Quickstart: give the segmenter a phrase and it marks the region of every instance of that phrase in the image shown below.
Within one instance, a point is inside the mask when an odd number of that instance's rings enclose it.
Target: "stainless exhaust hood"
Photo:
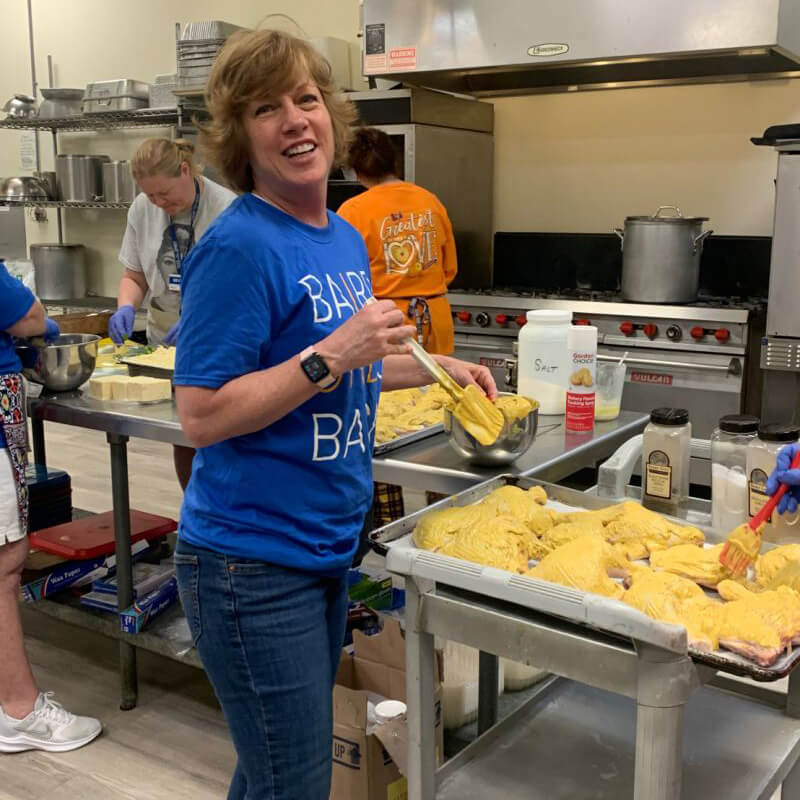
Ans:
[[[695,83],[800,77],[800,0],[673,0],[661,3],[638,0],[380,0],[361,0],[361,30],[364,74],[420,86],[478,96],[490,96]]]

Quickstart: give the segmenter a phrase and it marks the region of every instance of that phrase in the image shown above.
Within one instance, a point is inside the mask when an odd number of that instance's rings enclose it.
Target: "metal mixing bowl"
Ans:
[[[491,445],[482,445],[468,433],[448,409],[444,408],[443,425],[451,446],[458,454],[474,463],[489,466],[506,465],[514,461],[527,451],[534,441],[537,432],[539,410],[537,404],[525,418],[515,421],[510,425],[506,422],[497,441]],[[500,392],[499,395],[507,395],[511,393]]]
[[[23,374],[31,381],[41,385],[47,390],[55,392],[74,390],[88,380],[94,370],[100,336],[93,334],[61,334],[55,342],[40,348],[30,344],[17,346],[17,352],[24,365],[32,362],[33,366],[23,366]]]

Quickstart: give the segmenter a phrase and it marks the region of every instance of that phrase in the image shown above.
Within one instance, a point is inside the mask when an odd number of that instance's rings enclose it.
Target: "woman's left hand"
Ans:
[[[434,356],[435,360],[442,366],[459,385],[464,386],[471,384],[478,386],[493,402],[497,397],[498,393],[495,381],[490,371],[487,367],[447,356]]]

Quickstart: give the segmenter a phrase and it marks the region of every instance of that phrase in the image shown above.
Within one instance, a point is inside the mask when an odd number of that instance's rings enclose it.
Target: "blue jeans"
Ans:
[[[332,696],[346,625],[347,597],[345,577],[329,578],[303,573],[267,563],[225,556],[178,540],[175,561],[181,599],[197,650],[223,709],[239,759],[228,794],[229,800],[329,800],[331,775],[332,733]]]

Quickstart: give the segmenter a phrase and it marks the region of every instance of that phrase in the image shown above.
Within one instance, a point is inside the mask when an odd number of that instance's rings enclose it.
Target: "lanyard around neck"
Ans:
[[[197,178],[194,179],[195,194],[191,209],[189,229],[189,239],[185,250],[182,254],[177,240],[176,227],[174,221],[170,222],[169,229],[171,238],[173,253],[175,258],[177,271],[180,274],[183,261],[195,243],[195,221],[199,205],[200,197],[200,191],[199,182]]]

